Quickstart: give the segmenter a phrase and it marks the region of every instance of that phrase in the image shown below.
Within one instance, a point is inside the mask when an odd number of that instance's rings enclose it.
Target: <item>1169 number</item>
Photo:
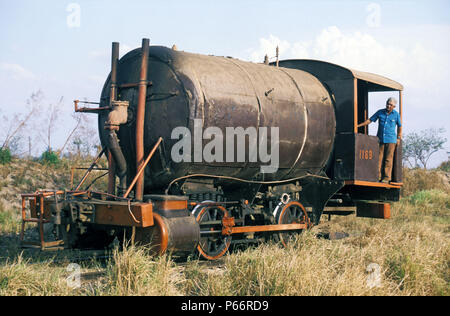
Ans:
[[[363,149],[359,150],[359,159],[362,160],[372,160],[373,158],[373,151],[371,150],[361,150]]]

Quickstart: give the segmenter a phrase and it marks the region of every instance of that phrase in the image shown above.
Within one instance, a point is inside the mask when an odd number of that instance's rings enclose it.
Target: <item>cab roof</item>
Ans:
[[[279,62],[281,67],[294,68],[306,71],[318,77],[321,81],[325,81],[349,79],[353,79],[353,78],[367,82],[369,92],[378,91],[402,91],[403,87],[400,83],[380,75],[377,75],[372,73],[355,70],[331,63],[323,61],[307,59],[292,59],[290,60],[283,60]]]

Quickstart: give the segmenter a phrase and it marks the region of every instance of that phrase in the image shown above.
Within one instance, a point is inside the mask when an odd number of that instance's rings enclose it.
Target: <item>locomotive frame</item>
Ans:
[[[140,54],[139,82],[118,83],[119,43],[113,43],[111,69],[109,84],[103,88],[108,90],[109,100],[100,102],[98,108],[79,107],[80,101],[75,100],[75,112],[99,113],[99,118],[115,111],[116,117],[108,116],[108,121],[104,124],[109,134],[105,145],[75,189],[61,191],[40,191],[30,194],[22,194],[22,227],[20,237],[22,246],[39,248],[43,250],[78,248],[105,247],[117,237],[121,242],[126,239],[139,244],[149,244],[154,252],[160,254],[168,252],[183,256],[196,252],[205,259],[212,260],[220,258],[235,244],[261,243],[273,238],[285,245],[292,236],[319,223],[322,215],[348,215],[356,212],[356,216],[390,219],[390,202],[398,201],[402,184],[401,163],[401,145],[395,152],[393,182],[388,184],[378,182],[377,174],[378,162],[378,142],[376,137],[368,135],[367,127],[357,129],[357,122],[366,120],[368,116],[368,93],[374,91],[399,91],[400,115],[403,111],[402,96],[403,87],[395,81],[376,75],[349,69],[326,62],[311,60],[285,60],[265,67],[278,67],[302,70],[314,76],[324,86],[331,97],[336,117],[336,127],[333,148],[325,170],[292,178],[270,181],[258,178],[250,180],[221,175],[187,174],[171,181],[165,191],[144,192],[144,175],[153,157],[164,155],[163,148],[164,139],[160,137],[144,158],[144,122],[146,109],[149,105],[147,90],[153,84],[147,77],[149,54],[149,40],[144,38]],[[127,180],[123,164],[125,159],[116,133],[122,124],[126,124],[127,100],[119,100],[120,89],[135,89],[138,93],[135,117],[135,151],[134,178]],[[108,192],[97,192],[81,189],[89,173],[93,170],[102,155],[108,158]],[[26,223],[36,223],[39,231],[39,241],[24,240]],[[52,241],[45,240],[44,226],[47,222],[54,225],[54,237]],[[116,178],[119,178],[119,185],[116,191]]]

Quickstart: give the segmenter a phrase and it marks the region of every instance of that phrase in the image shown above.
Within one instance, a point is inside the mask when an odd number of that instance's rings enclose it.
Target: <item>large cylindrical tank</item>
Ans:
[[[160,136],[164,139],[163,149],[153,157],[145,171],[144,192],[164,190],[171,180],[190,174],[205,174],[227,176],[250,180],[259,177],[262,166],[271,163],[250,162],[248,143],[246,147],[246,158],[244,162],[237,161],[236,147],[234,161],[226,162],[226,145],[224,140],[223,162],[194,161],[194,122],[201,122],[203,131],[209,127],[218,127],[226,140],[227,127],[255,128],[268,127],[270,145],[271,127],[279,128],[279,156],[271,159],[278,158],[279,164],[276,172],[264,174],[264,180],[282,180],[301,176],[308,173],[317,174],[323,170],[332,150],[335,134],[335,114],[330,94],[315,76],[303,71],[241,61],[236,59],[188,53],[151,45],[148,66],[148,79],[151,83],[147,90],[144,135],[144,155],[148,154]],[[129,183],[135,174],[135,122],[138,94],[138,87],[130,85],[119,88],[118,99],[130,101],[128,123],[121,126],[118,135],[127,163]],[[118,72],[118,86],[139,82],[140,49],[135,49],[119,59]],[[172,131],[178,127],[187,127],[192,135],[192,161],[174,163],[171,158],[171,148],[180,139],[171,139]],[[106,133],[104,126],[108,113],[99,114],[99,130],[102,143],[106,145]],[[104,86],[101,98],[101,107],[109,104],[110,82],[109,77]],[[212,139],[203,139],[202,149]]]

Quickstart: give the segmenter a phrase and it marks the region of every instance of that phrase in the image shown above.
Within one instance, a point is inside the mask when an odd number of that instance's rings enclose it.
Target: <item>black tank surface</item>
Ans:
[[[226,141],[223,150],[223,162],[194,161],[194,121],[200,118],[203,132],[207,127],[219,127],[225,140],[226,127],[257,128],[268,127],[270,145],[270,127],[279,127],[279,164],[277,172],[264,174],[264,180],[282,180],[301,176],[308,173],[317,174],[324,169],[333,147],[336,126],[334,108],[329,93],[316,77],[304,71],[240,61],[236,59],[188,53],[151,45],[148,67],[148,79],[151,83],[147,90],[144,135],[144,149],[146,157],[160,136],[164,139],[163,150],[153,157],[145,172],[144,193],[164,190],[173,179],[191,174],[204,174],[236,177],[248,180],[254,179],[260,175],[261,167],[270,163],[249,162],[249,148],[247,143],[244,162],[237,162],[235,149],[233,162],[226,162]],[[120,59],[118,67],[118,100],[130,101],[128,123],[121,126],[118,135],[123,153],[127,161],[129,183],[136,173],[135,133],[138,87],[125,85],[139,82],[140,48],[130,52]],[[192,161],[176,163],[171,160],[171,149],[180,139],[171,139],[172,131],[177,127],[188,127],[192,136]],[[101,141],[105,146],[106,134],[104,126],[108,113],[102,113],[99,117],[99,128]],[[110,81],[108,77],[102,92],[101,106],[109,106]],[[201,148],[212,141],[204,138]]]

